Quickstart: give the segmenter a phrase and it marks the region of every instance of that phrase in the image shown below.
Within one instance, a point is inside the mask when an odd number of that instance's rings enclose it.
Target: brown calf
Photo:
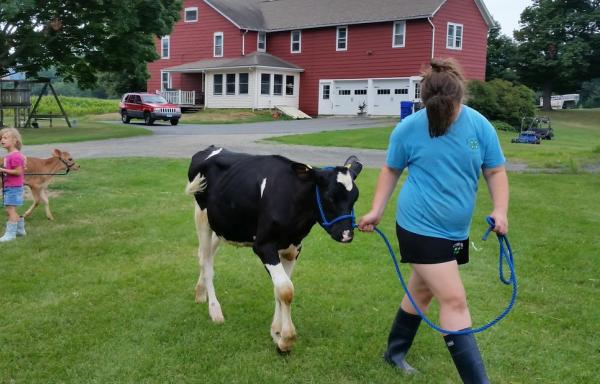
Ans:
[[[27,157],[25,173],[25,184],[30,188],[34,201],[31,207],[25,212],[24,217],[28,217],[39,204],[40,200],[44,202],[46,217],[50,220],[54,219],[49,207],[47,188],[51,181],[54,175],[67,173],[72,170],[79,170],[79,165],[75,163],[69,152],[56,149],[52,152],[52,157],[46,159],[31,157]]]

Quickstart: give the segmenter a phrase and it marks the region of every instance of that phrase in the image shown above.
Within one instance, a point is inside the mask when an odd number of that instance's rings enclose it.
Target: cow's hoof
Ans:
[[[284,351],[279,348],[279,346],[277,346],[276,351],[277,349],[277,353],[281,356],[289,356],[291,354],[291,350]]]
[[[209,314],[211,318],[214,323],[223,323],[224,321],[224,317],[221,310],[220,304],[218,302],[214,302],[209,304]]]
[[[277,332],[273,330],[271,330],[271,334],[273,342],[276,344],[278,343],[281,337],[281,336],[280,332]]]
[[[295,336],[289,338],[281,337],[277,343],[277,348],[282,352],[290,352],[292,349],[295,340]]]

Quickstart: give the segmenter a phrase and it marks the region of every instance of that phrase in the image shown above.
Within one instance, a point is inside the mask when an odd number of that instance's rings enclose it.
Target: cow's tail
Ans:
[[[207,184],[206,177],[199,173],[198,173],[193,180],[188,183],[185,189],[185,193],[191,196],[193,196],[206,190]]]

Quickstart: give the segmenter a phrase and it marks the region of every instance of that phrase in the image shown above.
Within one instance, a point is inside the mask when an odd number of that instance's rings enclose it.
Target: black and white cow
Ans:
[[[214,322],[223,322],[224,318],[213,284],[213,266],[215,253],[221,240],[243,246],[251,246],[263,263],[274,284],[275,308],[271,329],[271,337],[281,351],[290,351],[297,336],[291,317],[291,304],[294,293],[291,277],[294,265],[299,255],[302,241],[317,222],[321,224],[335,241],[350,243],[353,237],[353,206],[359,195],[354,180],[363,167],[355,156],[350,157],[343,166],[321,169],[294,162],[282,156],[272,155],[259,156],[233,152],[211,146],[194,155],[189,168],[186,192],[195,197],[195,218],[199,244],[200,275],[196,287],[196,302],[208,302],[209,314]],[[317,194],[321,196],[322,210],[317,203]]]

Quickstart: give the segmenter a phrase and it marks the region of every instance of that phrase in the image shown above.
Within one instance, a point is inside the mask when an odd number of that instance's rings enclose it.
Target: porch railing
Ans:
[[[174,104],[183,105],[195,105],[195,91],[185,91],[181,90],[167,91],[158,91],[157,89],[156,93],[162,96],[169,102]]]

